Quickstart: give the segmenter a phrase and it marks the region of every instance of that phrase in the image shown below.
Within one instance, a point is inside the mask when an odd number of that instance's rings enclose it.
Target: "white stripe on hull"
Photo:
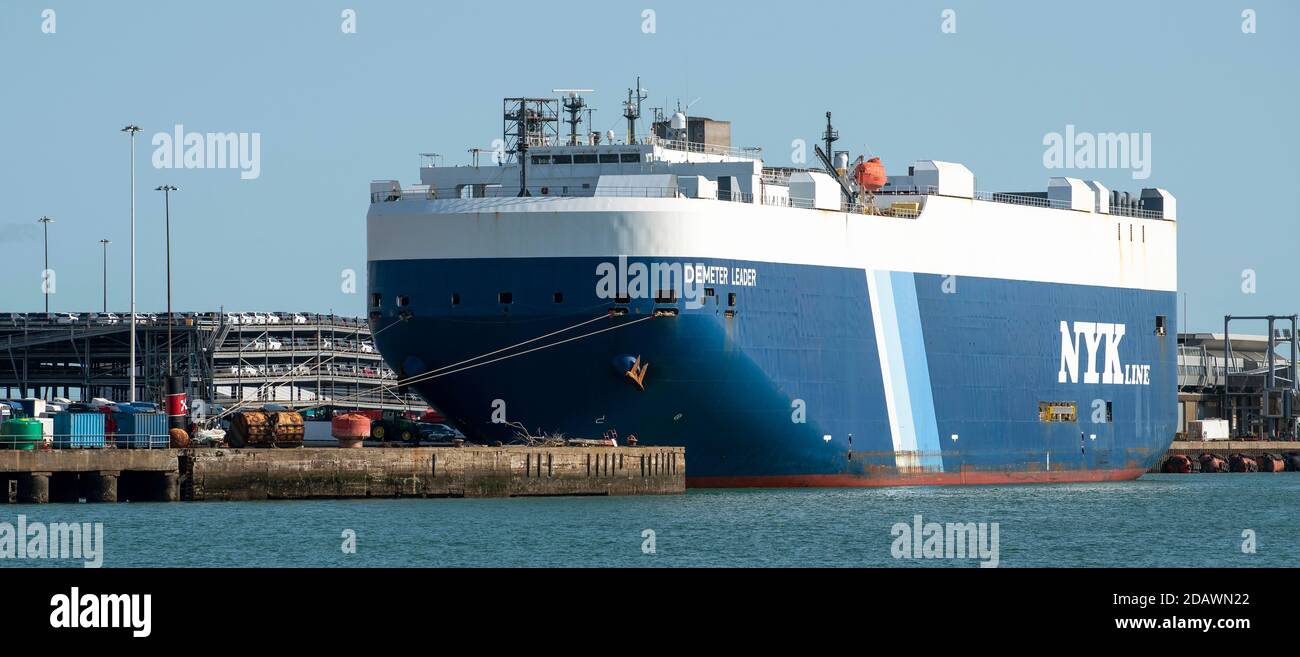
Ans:
[[[472,258],[582,257],[704,258],[842,267],[1168,291],[1176,291],[1176,222],[1142,219],[930,195],[920,218],[904,219],[694,199],[572,198],[538,199],[478,199],[373,203],[368,220],[368,260]]]

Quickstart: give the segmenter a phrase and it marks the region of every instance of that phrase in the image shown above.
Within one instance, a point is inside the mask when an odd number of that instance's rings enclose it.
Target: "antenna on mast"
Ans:
[[[826,115],[827,124],[826,131],[823,136],[825,147],[825,154],[829,157],[834,154],[833,143],[840,138],[838,131],[834,130],[832,124],[831,119],[832,113],[827,110]]]
[[[826,148],[824,151],[820,145],[813,146],[816,155],[823,165],[824,169],[840,186],[846,202],[852,202],[857,196],[857,190],[853,181],[843,172],[838,171],[832,159],[834,155],[833,143],[840,139],[838,131],[834,130],[831,121],[831,112],[826,112],[827,124],[826,131],[823,136]]]
[[[641,103],[648,97],[644,89],[641,88],[639,75],[638,75],[635,90],[631,89],[628,90],[628,97],[624,104],[625,109],[623,115],[628,120],[628,144],[635,144],[636,122],[639,118],[641,114]]]
[[[594,89],[553,89],[553,93],[568,94],[562,99],[563,109],[570,116],[564,121],[570,125],[569,136],[569,145],[574,146],[581,144],[578,134],[578,126],[582,121],[581,112],[587,109],[587,105],[580,93],[592,93]]]
[[[550,146],[558,143],[558,100],[553,98],[535,98],[518,97],[503,99],[503,139],[506,153],[512,154],[520,169],[520,190],[518,196],[524,197],[531,195],[527,187],[527,150],[533,146]]]

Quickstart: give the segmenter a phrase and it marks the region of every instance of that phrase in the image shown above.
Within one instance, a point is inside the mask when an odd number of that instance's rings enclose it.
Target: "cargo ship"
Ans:
[[[729,122],[657,111],[647,135],[637,135],[641,95],[629,91],[626,135],[581,131],[584,99],[577,93],[503,100],[503,138],[495,154],[473,149],[470,165],[444,166],[434,158],[421,164],[419,185],[373,181],[367,218],[368,314],[377,348],[405,385],[413,387],[473,441],[510,443],[524,436],[636,436],[637,444],[685,446],[688,485],[696,487],[850,486],[1133,480],[1158,462],[1176,432],[1176,198],[1166,190],[1112,191],[1097,181],[1053,176],[1040,191],[978,191],[972,171],[955,161],[917,160],[891,176],[879,159],[838,151],[830,113],[812,167],[767,167],[758,149],[732,148]]]

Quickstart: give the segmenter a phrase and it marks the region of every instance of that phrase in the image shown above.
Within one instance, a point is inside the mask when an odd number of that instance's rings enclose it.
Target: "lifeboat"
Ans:
[[[887,176],[884,166],[877,156],[863,162],[858,163],[854,170],[854,179],[863,190],[870,192],[876,192],[883,188],[887,182]]]

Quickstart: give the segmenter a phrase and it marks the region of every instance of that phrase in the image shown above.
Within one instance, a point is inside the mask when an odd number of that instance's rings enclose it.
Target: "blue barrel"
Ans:
[[[64,412],[54,415],[53,443],[55,448],[65,449],[70,448],[101,448],[105,446],[105,414],[94,412]]]
[[[135,448],[165,448],[169,446],[169,439],[166,415],[161,413],[120,412],[112,414],[116,425],[116,443],[118,447]]]

